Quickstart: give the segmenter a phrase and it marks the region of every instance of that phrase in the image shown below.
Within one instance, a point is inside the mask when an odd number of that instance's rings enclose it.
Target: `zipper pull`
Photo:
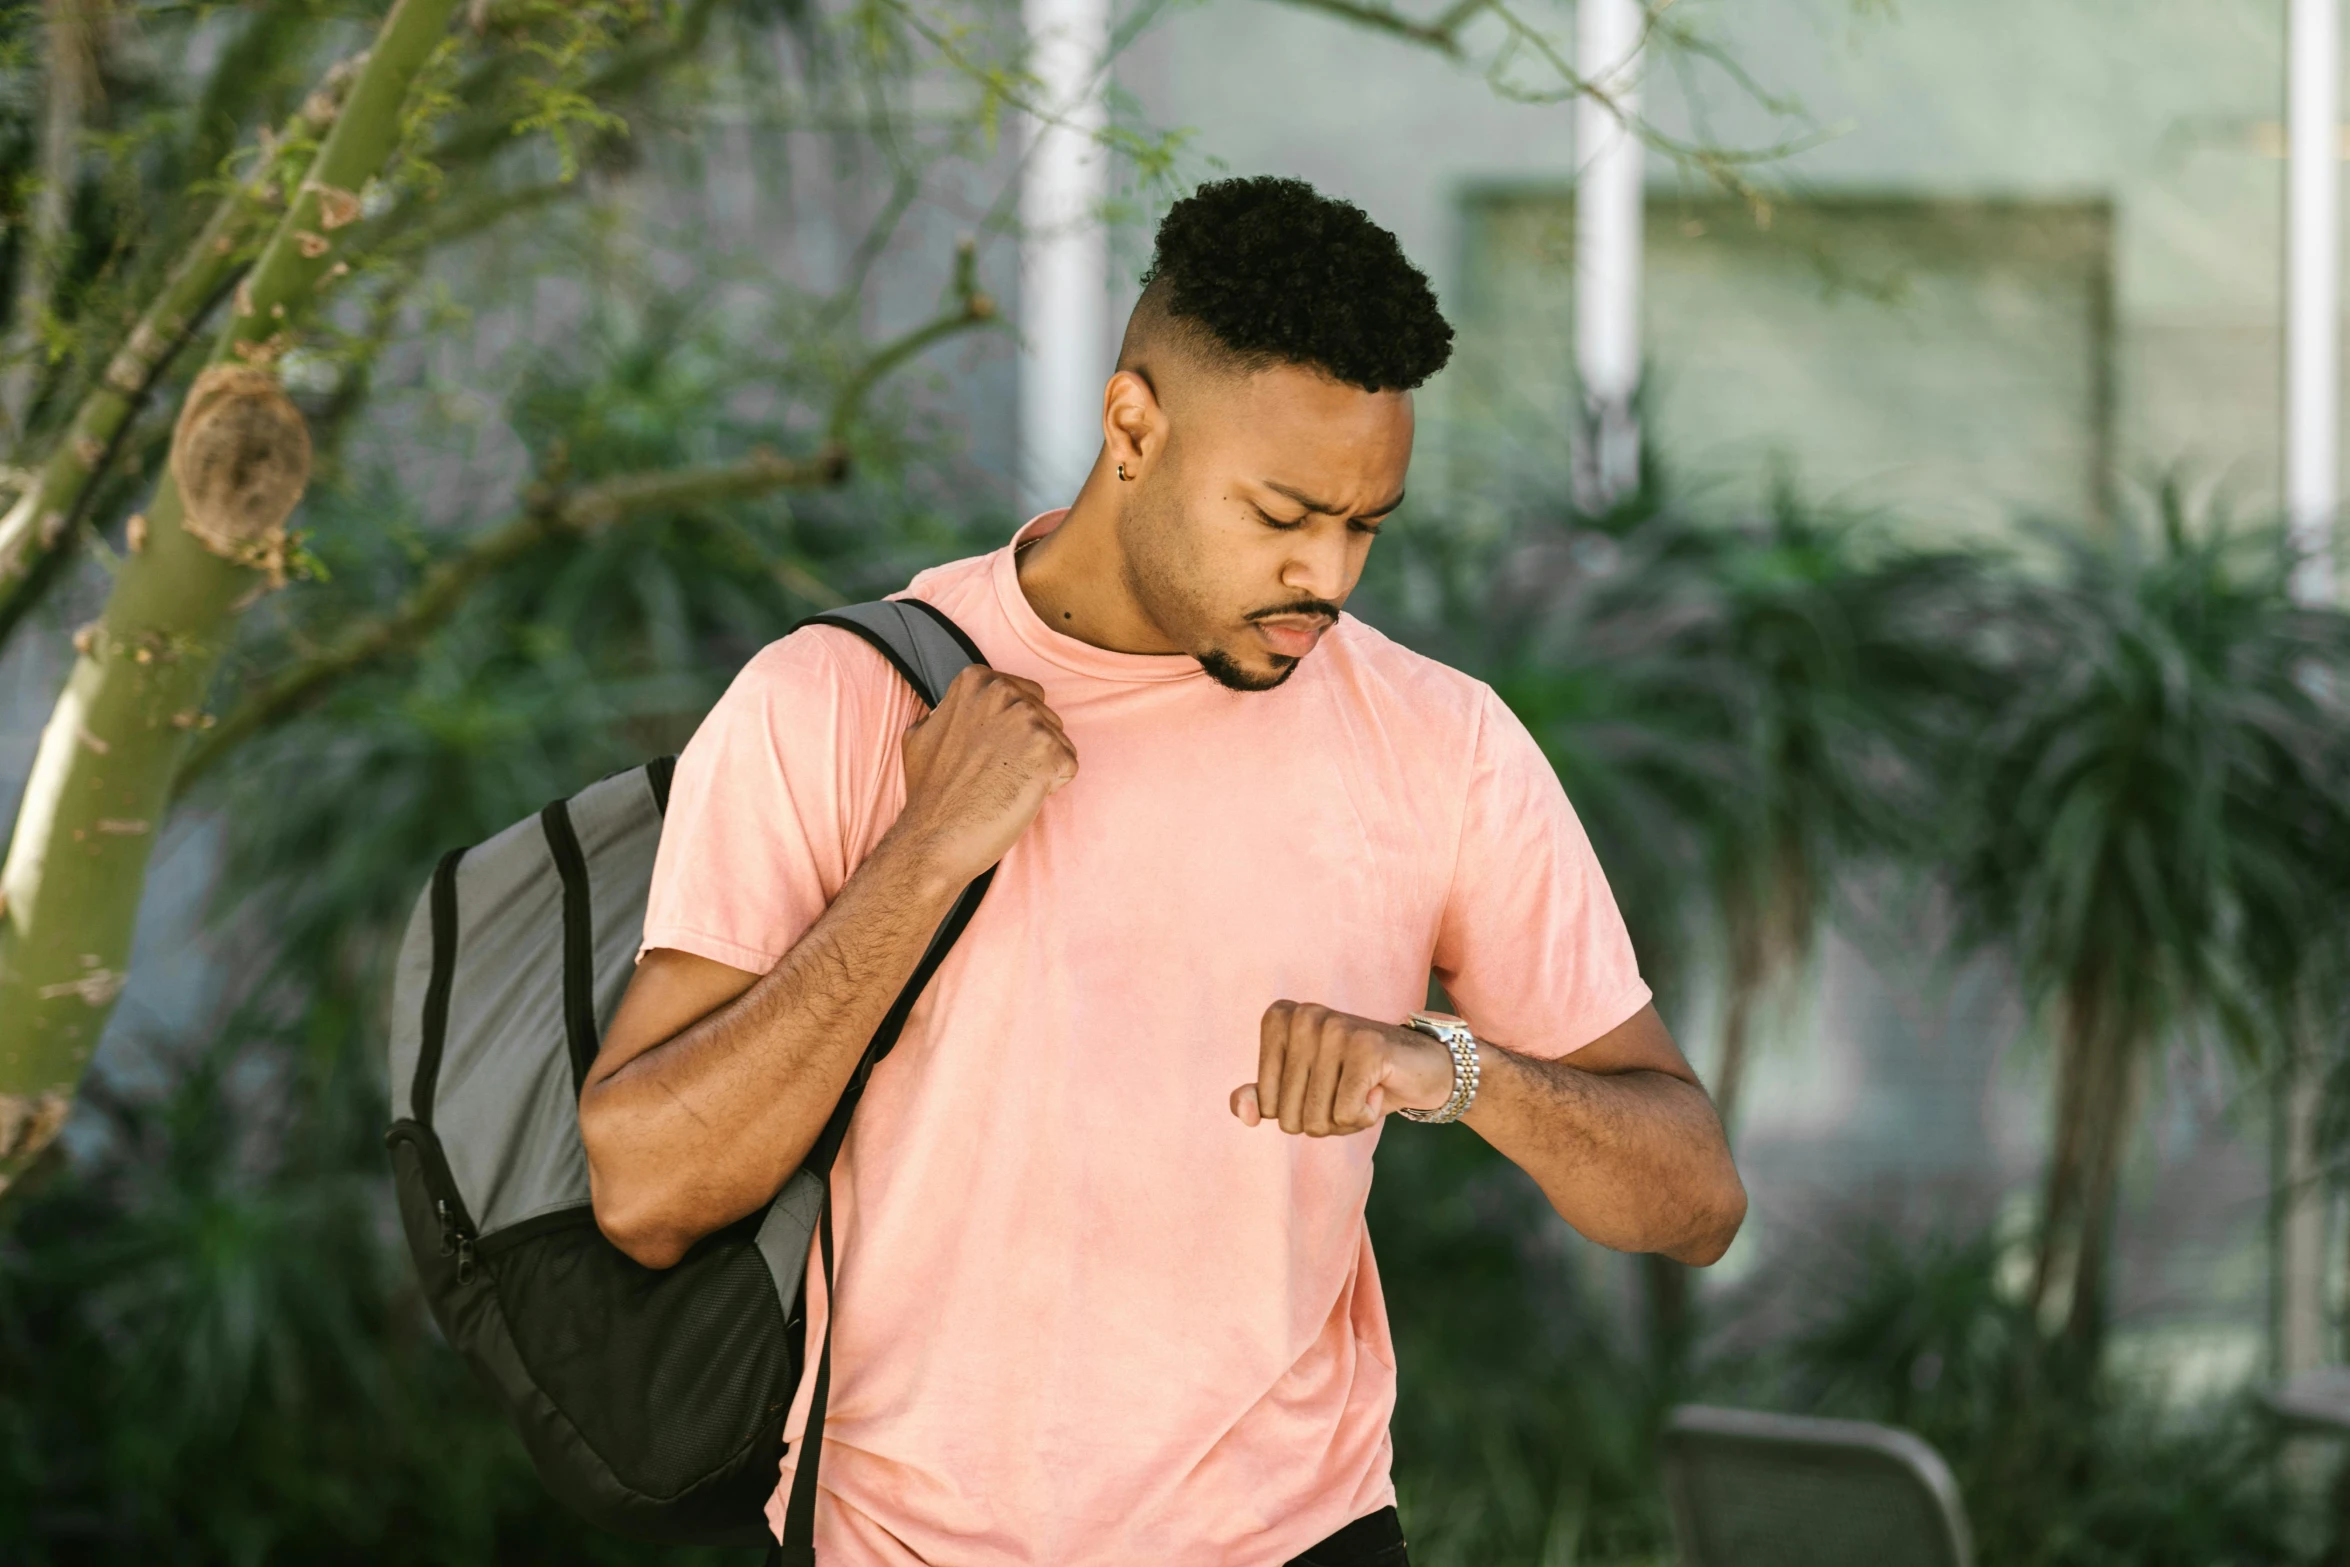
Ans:
[[[439,1253],[443,1258],[453,1254],[458,1236],[456,1222],[446,1199],[436,1201],[436,1214],[440,1230]]]
[[[456,1267],[456,1281],[460,1286],[469,1283],[473,1274],[474,1244],[472,1239],[461,1232],[457,1235],[455,1245]]]

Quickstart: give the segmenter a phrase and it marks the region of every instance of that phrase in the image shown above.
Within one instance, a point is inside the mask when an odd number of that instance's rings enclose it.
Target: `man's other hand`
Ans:
[[[1433,1110],[1447,1103],[1453,1088],[1451,1052],[1435,1038],[1398,1025],[1383,1024],[1316,1005],[1279,1000],[1266,1009],[1261,1026],[1258,1080],[1235,1088],[1230,1099],[1231,1112],[1247,1126],[1273,1119],[1286,1132],[1317,1137],[1349,1134],[1374,1128],[1389,1111],[1407,1108]]]

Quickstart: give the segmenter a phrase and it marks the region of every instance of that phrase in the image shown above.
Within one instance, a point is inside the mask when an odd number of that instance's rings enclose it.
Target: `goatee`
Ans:
[[[1221,649],[1212,649],[1196,656],[1203,670],[1219,684],[1231,690],[1243,692],[1265,692],[1280,686],[1293,674],[1300,660],[1282,655],[1272,655],[1273,670],[1267,674],[1258,674],[1245,669]]]

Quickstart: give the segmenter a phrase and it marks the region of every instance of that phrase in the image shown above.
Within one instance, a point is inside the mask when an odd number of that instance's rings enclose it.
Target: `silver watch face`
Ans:
[[[1465,1020],[1422,1012],[1414,1012],[1407,1021],[1407,1026],[1448,1043],[1458,1040],[1462,1042],[1472,1042],[1474,1037]]]

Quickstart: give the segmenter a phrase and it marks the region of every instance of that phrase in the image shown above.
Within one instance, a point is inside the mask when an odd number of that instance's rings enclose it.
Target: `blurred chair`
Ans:
[[[1906,1431],[1886,1426],[1687,1405],[1672,1411],[1661,1442],[1664,1478],[1683,1567],[1972,1567],[1971,1543],[1958,1490],[1947,1466],[1929,1445]]]
[[[2261,1396],[2268,1410],[2287,1427],[2336,1435],[2350,1435],[2350,1366],[2328,1365],[2301,1371]]]

